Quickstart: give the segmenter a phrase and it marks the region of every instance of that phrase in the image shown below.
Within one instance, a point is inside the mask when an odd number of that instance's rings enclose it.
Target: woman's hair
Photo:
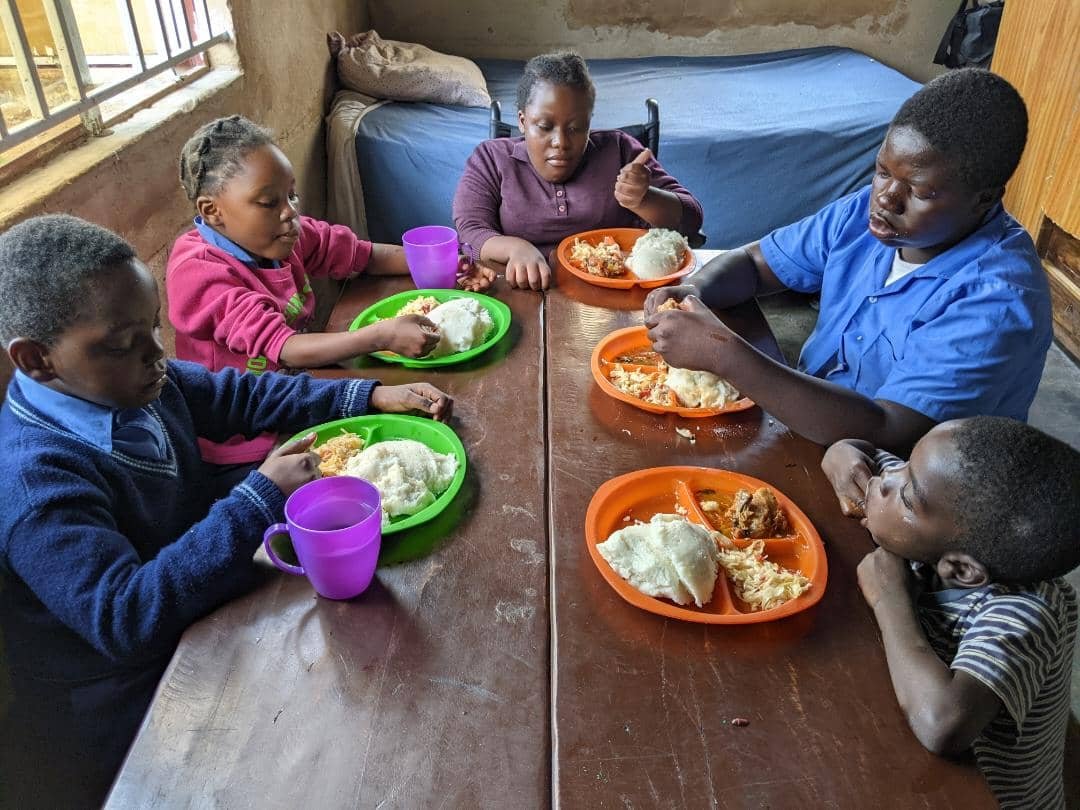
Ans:
[[[0,338],[5,346],[16,337],[27,338],[49,346],[95,302],[94,291],[109,275],[109,271],[136,258],[134,248],[120,236],[102,227],[64,213],[35,217],[21,222],[0,235]]]
[[[523,75],[519,82],[517,90],[517,109],[522,112],[530,102],[536,85],[543,83],[570,87],[585,93],[591,110],[595,101],[595,88],[584,59],[574,52],[568,51],[538,55],[526,63]]]
[[[200,127],[182,148],[179,167],[181,183],[189,200],[194,201],[201,195],[218,195],[226,182],[241,171],[245,157],[257,148],[274,143],[270,131],[239,115],[235,115],[213,121]]]
[[[1015,170],[1023,152],[1027,136],[1028,118],[1024,100],[1008,81],[984,69],[966,68],[946,73],[929,82],[902,105],[891,123],[891,128],[908,127],[922,135],[937,152],[941,153],[972,192],[1003,187]]]

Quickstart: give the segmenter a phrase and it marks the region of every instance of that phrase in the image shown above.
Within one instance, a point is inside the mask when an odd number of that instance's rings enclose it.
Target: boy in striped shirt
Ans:
[[[1080,563],[1080,452],[1024,423],[1000,417],[977,417],[940,424],[919,441],[907,463],[862,441],[845,440],[832,445],[821,463],[847,515],[859,518],[879,546],[858,565],[858,583],[880,627],[893,686],[914,733],[929,750],[945,756],[971,750],[1002,808],[1064,808],[1063,759],[1077,613],[1076,594],[1062,576]]]

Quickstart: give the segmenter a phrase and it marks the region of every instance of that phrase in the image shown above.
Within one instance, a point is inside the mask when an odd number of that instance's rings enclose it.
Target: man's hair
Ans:
[[[216,195],[222,190],[226,182],[241,171],[246,156],[256,149],[274,143],[270,131],[239,115],[234,115],[210,122],[199,128],[182,148],[179,164],[180,180],[188,199],[194,201],[201,195]]]
[[[90,294],[109,270],[131,261],[137,256],[131,245],[118,235],[104,228],[69,215],[58,214],[34,217],[16,225],[0,235],[0,337],[5,347],[13,338],[24,337],[48,346],[79,317],[94,300]]]
[[[953,487],[952,509],[959,529],[953,548],[970,554],[989,568],[991,581],[1014,582],[1033,582],[1061,576],[1080,564],[1080,451],[1024,423],[1001,417],[980,416],[961,421],[952,435],[957,449],[958,476]]]
[[[584,59],[576,53],[569,51],[537,55],[526,63],[523,75],[519,81],[517,92],[517,109],[522,112],[530,102],[536,85],[542,83],[569,87],[582,91],[586,96],[591,110],[595,102],[595,88]]]
[[[941,153],[957,172],[961,181],[972,191],[1003,187],[1015,170],[1023,152],[1027,136],[1028,118],[1025,103],[1015,88],[1003,78],[983,69],[965,68],[946,73],[929,82],[902,105],[891,123],[890,128],[908,127],[920,133],[937,152]]]

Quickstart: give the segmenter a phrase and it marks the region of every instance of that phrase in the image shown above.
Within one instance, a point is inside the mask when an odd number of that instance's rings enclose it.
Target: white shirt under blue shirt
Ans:
[[[870,398],[894,401],[938,421],[976,415],[996,415],[1025,420],[1040,379],[1053,332],[1048,284],[1030,236],[999,204],[989,211],[980,227],[959,243],[887,285],[897,252],[871,236],[868,227],[869,185],[805,219],[767,235],[760,243],[763,255],[780,282],[794,291],[821,294],[819,320],[800,355],[799,370],[846,386]]]

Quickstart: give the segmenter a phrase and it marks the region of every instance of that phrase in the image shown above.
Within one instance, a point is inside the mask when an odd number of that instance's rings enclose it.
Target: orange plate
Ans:
[[[557,249],[557,259],[568,271],[584,281],[597,286],[622,289],[628,289],[637,286],[648,289],[663,286],[689,273],[694,266],[695,258],[691,250],[687,250],[682,264],[678,270],[665,276],[647,280],[638,278],[628,268],[623,276],[610,278],[594,275],[576,266],[570,259],[570,251],[575,239],[580,239],[594,245],[600,243],[605,236],[611,236],[617,243],[622,251],[628,255],[639,237],[646,233],[646,229],[626,228],[609,228],[589,231],[573,235],[561,241]]]
[[[595,493],[588,507],[585,523],[586,542],[590,556],[603,577],[624,600],[641,609],[675,619],[708,624],[738,624],[767,622],[795,614],[816,604],[824,594],[827,578],[827,564],[824,548],[817,532],[807,517],[793,502],[771,485],[754,478],[725,470],[688,466],[651,468],[623,475],[605,482]],[[668,600],[644,595],[616,573],[595,548],[617,530],[630,524],[624,518],[646,522],[657,513],[675,513],[676,503],[687,510],[687,519],[712,528],[693,494],[696,490],[709,489],[716,490],[720,498],[731,497],[740,489],[754,490],[760,487],[770,487],[794,530],[790,537],[765,539],[765,551],[769,559],[788,569],[798,569],[811,580],[811,587],[799,597],[767,611],[752,612],[738,601],[722,569],[718,575],[712,601],[703,607],[680,606]],[[734,541],[743,546],[751,541]]]
[[[652,413],[670,413],[689,418],[707,417],[746,410],[754,406],[753,401],[744,397],[718,409],[684,407],[676,404],[667,406],[650,403],[619,390],[608,377],[616,357],[633,352],[652,349],[645,326],[616,330],[605,337],[595,348],[590,362],[594,378],[602,390],[611,397]],[[648,372],[656,369],[656,366],[638,365],[624,363],[623,365]]]

